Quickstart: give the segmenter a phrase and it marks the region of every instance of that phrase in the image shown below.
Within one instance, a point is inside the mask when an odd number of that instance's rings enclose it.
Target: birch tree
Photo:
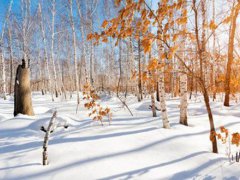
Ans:
[[[163,46],[160,41],[157,41],[158,51],[158,55],[160,68],[158,72],[158,78],[159,76],[158,84],[159,94],[159,98],[161,113],[162,120],[163,126],[163,128],[165,128],[169,129],[170,127],[169,121],[168,118],[166,103],[165,94],[164,74],[164,59],[161,58],[163,53],[164,53],[163,48]]]
[[[13,51],[12,42],[13,44],[12,37],[12,28],[9,20],[8,23],[8,35],[9,45],[9,49],[10,65],[10,75],[9,90],[9,95],[11,95],[13,88],[12,89],[13,83]]]
[[[2,30],[0,42],[0,55],[2,66],[2,81],[1,85],[2,83],[3,93],[3,97],[5,101],[6,99],[6,80],[5,67],[4,52],[4,36],[6,23],[9,21],[9,17],[11,12],[13,1],[14,0],[11,0],[9,4],[8,10],[7,13],[6,18],[3,25]]]
[[[40,21],[40,27],[42,36],[44,51],[44,62],[45,64],[47,77],[48,89],[50,92],[52,96],[52,100],[53,100],[52,85],[51,80],[51,76],[49,68],[49,61],[47,51],[47,45],[46,36],[44,24],[43,22],[44,22],[42,11],[42,7],[40,2],[38,8],[38,10]]]
[[[51,28],[51,51],[50,55],[51,63],[53,71],[54,85],[55,96],[58,97],[58,86],[57,75],[55,61],[54,52],[54,48],[55,32],[55,23],[56,7],[56,0],[51,0],[51,7],[52,5],[51,10],[52,15]],[[54,98],[51,99],[54,101]]]
[[[87,56],[86,49],[86,42],[84,27],[84,20],[83,13],[81,7],[82,9],[82,3],[81,5],[80,0],[76,0],[78,12],[78,14],[80,18],[80,28],[82,43],[82,64],[84,69],[85,77],[85,82],[88,82],[87,72],[86,59],[87,59],[86,56]]]
[[[79,82],[78,67],[76,51],[77,51],[76,41],[76,37],[75,26],[73,18],[73,5],[72,0],[68,0],[69,4],[69,11],[70,23],[72,31],[73,39],[73,54],[74,62],[75,78],[75,85],[77,93],[77,107],[76,112],[77,114],[78,107],[80,103],[79,88]]]
[[[180,68],[180,103],[180,124],[186,125],[186,126],[188,125],[187,118],[187,103],[188,105],[187,96],[187,74],[186,74],[184,66],[182,62],[179,62]],[[182,43],[180,50],[181,52],[179,54],[184,61],[186,61],[185,58],[185,51],[186,51],[184,39],[182,37],[181,41],[181,45]],[[187,15],[185,14],[187,10],[187,5],[185,0],[182,9],[182,15],[185,16]],[[185,24],[181,26],[182,30],[186,29],[186,24]]]

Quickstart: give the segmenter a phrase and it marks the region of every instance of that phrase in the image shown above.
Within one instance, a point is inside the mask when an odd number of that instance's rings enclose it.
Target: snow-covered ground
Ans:
[[[229,163],[225,154],[226,146],[218,142],[220,154],[215,154],[211,153],[211,144],[209,140],[209,127],[207,115],[204,104],[200,98],[189,102],[189,109],[188,113],[189,127],[179,125],[179,99],[168,99],[167,104],[171,129],[163,129],[160,117],[153,118],[151,112],[148,107],[151,99],[147,99],[142,102],[138,103],[135,97],[128,97],[127,103],[135,116],[132,117],[117,98],[113,97],[104,96],[101,102],[111,108],[113,115],[113,120],[111,125],[102,126],[95,123],[88,116],[89,111],[84,108],[82,101],[78,114],[75,113],[76,109],[76,99],[68,100],[59,99],[54,102],[51,101],[51,97],[47,95],[43,96],[38,93],[33,93],[33,104],[36,115],[32,118],[21,114],[13,118],[13,99],[9,97],[6,101],[0,99],[0,179],[6,180],[11,179],[23,180],[34,179],[81,179],[85,180],[92,179],[173,179],[177,180],[186,179],[234,179],[239,179],[240,175],[240,163]],[[210,104],[213,110],[215,123],[217,128],[223,125],[228,128],[233,132],[240,131],[240,104],[236,104],[228,108],[222,106],[222,102],[215,102]],[[58,111],[57,117],[57,121],[64,124],[67,123],[70,128],[58,128],[51,136],[48,152],[50,164],[47,166],[41,166],[42,158],[42,147],[44,132],[39,130],[42,125],[46,125],[55,109]]]

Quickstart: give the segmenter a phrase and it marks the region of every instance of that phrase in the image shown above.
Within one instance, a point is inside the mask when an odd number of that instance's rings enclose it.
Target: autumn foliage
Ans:
[[[222,141],[222,142],[224,145],[227,141],[228,136],[229,138],[229,133],[228,129],[224,128],[226,127],[221,126],[220,129],[220,133],[218,133],[214,131],[211,132],[210,139],[212,142],[214,139],[214,137],[217,137],[217,139]],[[231,142],[232,145],[236,145],[238,147],[240,144],[240,133],[236,132],[235,133],[234,132],[230,138]]]
[[[85,107],[86,108],[91,110],[91,113],[89,113],[89,117],[92,117],[94,121],[100,121],[103,126],[103,117],[107,117],[108,119],[109,125],[112,119],[112,114],[109,107],[103,108],[99,103],[95,102],[101,98],[96,94],[96,93],[94,89],[89,85],[91,84],[85,84],[84,86],[83,95],[84,95],[83,99],[87,101],[84,105]]]

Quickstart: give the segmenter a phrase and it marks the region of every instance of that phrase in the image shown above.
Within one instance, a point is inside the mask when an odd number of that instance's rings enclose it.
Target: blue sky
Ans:
[[[5,20],[6,13],[8,9],[10,1],[11,0],[0,0],[0,32],[2,32],[2,27]],[[98,14],[97,19],[94,20],[97,21],[101,24],[104,18],[101,12],[101,9],[102,11],[104,5],[103,0],[99,0],[98,3],[98,7],[97,11]],[[16,13],[20,12],[21,8],[20,3],[21,5],[21,0],[13,0],[12,12]],[[36,0],[32,0],[31,3],[31,10],[33,13],[33,9],[37,8],[38,2],[40,2]],[[59,6],[59,4],[57,4],[57,9]],[[76,10],[75,6],[74,9]],[[76,11],[75,14],[77,14]],[[56,3],[58,2],[57,0]],[[73,2],[75,2],[74,0]]]
[[[6,14],[10,1],[11,0],[0,0],[0,32],[2,31],[2,27],[5,19]],[[14,0],[13,3],[12,11],[17,12],[20,7],[20,2],[22,1],[18,0]]]

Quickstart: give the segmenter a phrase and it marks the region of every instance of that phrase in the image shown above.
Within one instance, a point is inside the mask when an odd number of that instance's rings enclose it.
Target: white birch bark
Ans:
[[[164,66],[162,64],[164,63],[162,59],[161,60],[161,55],[163,52],[162,45],[160,41],[157,41],[158,49],[159,60],[159,64],[162,65],[158,73],[159,75],[159,84],[158,82],[159,90],[159,94],[160,104],[162,120],[163,124],[163,128],[169,129],[170,127],[169,121],[168,118],[166,103],[165,94],[164,76]]]
[[[81,8],[81,4],[80,4],[79,0],[76,0],[77,4],[78,12],[78,14],[80,18],[80,27],[82,42],[83,43],[82,48],[82,58],[84,71],[86,78],[85,76],[86,82],[88,82],[87,72],[86,61],[86,47],[85,38],[84,25],[83,21],[84,21],[82,12]]]
[[[187,125],[188,125],[187,118],[187,108],[188,104],[187,97],[187,75],[185,72],[184,74],[185,70],[183,63],[179,62],[180,76],[180,124]],[[184,39],[181,39],[182,43],[181,42],[180,55],[183,60],[184,58],[185,60],[185,44]],[[187,8],[186,3],[186,1],[185,0],[183,7],[183,8]],[[182,25],[181,29],[182,27],[183,31],[186,27],[186,25]]]
[[[10,83],[9,90],[9,95],[11,95],[13,88],[12,90],[13,84],[13,55],[12,40],[12,30],[9,22],[8,25],[8,32],[9,44],[9,48],[10,64],[10,81],[9,85]]]
[[[76,38],[75,25],[73,19],[73,15],[72,0],[68,0],[70,8],[70,12],[69,14],[70,18],[70,22],[72,31],[73,39],[73,51],[74,49],[73,56],[74,60],[75,76],[75,83],[77,94],[77,106],[76,113],[77,113],[79,102],[80,104],[79,88],[79,82],[78,67],[77,61],[76,50],[77,46],[76,48]]]
[[[2,27],[2,30],[0,42],[0,55],[2,66],[2,80],[3,96],[4,100],[6,100],[6,77],[5,66],[4,51],[4,46],[3,48],[4,41],[3,43],[4,39],[5,27],[10,15],[12,7],[13,1],[14,0],[11,0],[9,4],[9,7],[7,13],[6,18]]]
[[[3,99],[6,100],[6,81],[5,66],[4,54],[3,47],[1,51],[1,56],[2,70],[2,81],[1,85],[2,83],[3,93]]]
[[[26,67],[30,66],[28,64],[28,55],[27,38],[27,28],[28,20],[30,16],[30,1],[28,0],[22,0],[21,3],[21,12],[23,17],[22,32],[22,43],[23,59],[25,60],[26,66]]]
[[[56,0],[52,0],[52,19],[51,28],[52,32],[51,37],[51,58],[50,58],[51,60],[53,71],[54,82],[56,97],[58,96],[58,85],[57,78],[56,69],[54,55],[54,45],[55,29],[55,22],[56,6]],[[54,100],[53,98],[52,100]]]
[[[188,125],[187,118],[187,108],[188,104],[187,97],[187,74],[180,72],[180,123],[184,125]],[[184,70],[184,69],[183,65],[180,65],[180,68],[183,72]]]
[[[43,157],[42,155],[43,161],[43,165],[48,165],[49,161],[48,163],[48,153],[47,151],[48,145],[50,134],[53,128],[54,122],[55,118],[56,120],[57,111],[55,111],[52,116],[47,129],[46,132],[44,139],[43,146],[43,155],[42,153]]]
[[[43,40],[44,52],[44,62],[46,67],[47,81],[48,85],[48,89],[52,96],[52,100],[53,99],[52,86],[51,79],[51,75],[49,69],[49,65],[47,51],[47,46],[46,39],[45,30],[43,24],[42,9],[40,2],[39,5],[39,14],[41,19],[40,22],[40,26]]]
[[[44,92],[43,94],[44,90],[43,91],[44,87],[43,89],[44,85],[43,87],[44,84],[43,81],[42,66],[40,65],[42,65],[41,61],[40,50],[38,50],[38,67],[39,73],[40,83],[39,81],[40,85],[40,88],[43,96]]]
[[[151,102],[152,108],[151,106],[153,117],[157,117],[156,110],[155,99],[154,94],[155,93],[151,92]]]

